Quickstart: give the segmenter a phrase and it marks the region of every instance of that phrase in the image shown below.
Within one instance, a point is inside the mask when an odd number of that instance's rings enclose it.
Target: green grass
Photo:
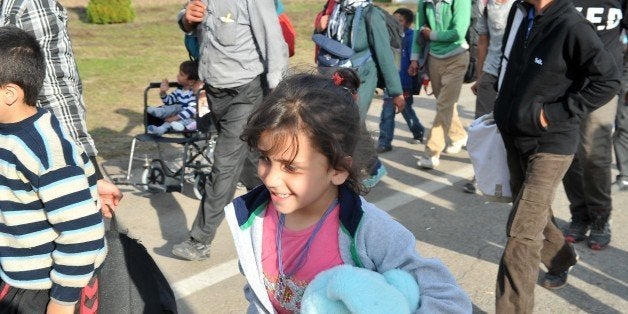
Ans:
[[[88,127],[100,151],[99,155],[105,159],[128,156],[132,137],[142,132],[142,119],[143,91],[149,82],[159,81],[164,78],[175,79],[180,62],[189,59],[183,43],[183,35],[176,22],[176,16],[182,5],[165,4],[157,6],[144,6],[136,8],[136,17],[133,23],[101,25],[89,24],[85,21],[85,7],[69,8],[69,29],[80,74],[84,84],[84,95],[88,108]],[[291,66],[313,66],[313,56],[314,46],[311,40],[314,16],[322,7],[324,1],[301,0],[284,0],[285,11],[291,19],[297,32],[296,53],[290,60]],[[379,4],[392,11],[398,6]],[[150,102],[158,105],[159,101],[155,96]]]

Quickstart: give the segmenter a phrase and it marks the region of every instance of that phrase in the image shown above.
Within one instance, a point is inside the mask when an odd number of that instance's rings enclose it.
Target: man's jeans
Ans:
[[[440,156],[446,145],[446,138],[448,138],[453,142],[465,139],[467,135],[460,120],[456,109],[462,86],[469,60],[469,53],[467,52],[445,59],[438,59],[432,56],[428,56],[428,67],[430,79],[433,91],[436,98],[436,114],[426,144],[426,156]]]
[[[385,92],[379,127],[379,134],[378,147],[390,147],[394,136],[395,120],[395,108],[392,102],[392,98],[388,96],[387,92]],[[413,135],[413,138],[423,140],[424,128],[412,107],[413,103],[413,97],[411,96],[405,98],[406,104],[401,113],[409,128]]]
[[[576,254],[571,244],[565,241],[562,233],[555,223],[551,207],[557,188],[573,159],[573,155],[560,155],[545,153],[527,153],[519,151],[512,139],[504,136],[513,195],[517,195],[507,223],[507,242],[499,266],[496,290],[496,313],[532,313],[534,308],[534,289],[537,281],[540,261],[546,266],[549,274],[559,274],[567,270],[576,263]]]
[[[251,82],[223,93],[217,93],[207,90],[208,99],[212,111],[220,125],[220,131],[217,138],[214,153],[214,161],[211,173],[207,181],[204,194],[200,204],[198,212],[190,233],[191,237],[205,244],[210,244],[215,236],[216,230],[224,218],[224,207],[233,200],[238,180],[242,181],[249,189],[261,183],[258,177],[256,168],[257,160],[257,155],[249,150],[248,146],[239,138],[251,112],[261,104],[263,93],[260,83],[261,79],[257,78]]]
[[[612,178],[611,174],[612,154],[612,135],[614,124],[614,119],[617,109],[617,96],[610,101],[610,102],[590,113],[580,123],[580,143],[573,162],[563,180],[566,194],[570,202],[571,219],[575,222],[589,224],[599,217],[605,223],[608,219],[612,210],[611,191]]]

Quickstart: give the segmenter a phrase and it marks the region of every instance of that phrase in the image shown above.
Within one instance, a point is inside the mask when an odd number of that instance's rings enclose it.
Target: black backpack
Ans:
[[[402,45],[403,38],[405,34],[402,25],[398,22],[396,18],[386,10],[378,6],[374,5],[369,5],[364,13],[364,15],[367,25],[371,25],[371,16],[372,10],[377,10],[382,13],[384,17],[390,40],[390,46],[394,49],[401,49]]]

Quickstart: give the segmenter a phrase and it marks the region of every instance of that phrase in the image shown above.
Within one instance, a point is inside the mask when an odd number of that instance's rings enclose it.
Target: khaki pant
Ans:
[[[467,135],[458,116],[456,107],[460,94],[464,77],[469,61],[469,53],[467,52],[445,59],[438,59],[430,55],[428,58],[428,68],[432,89],[437,101],[436,108],[436,115],[433,122],[432,127],[427,138],[426,151],[426,156],[439,156],[446,146],[446,135],[452,142],[465,139]]]

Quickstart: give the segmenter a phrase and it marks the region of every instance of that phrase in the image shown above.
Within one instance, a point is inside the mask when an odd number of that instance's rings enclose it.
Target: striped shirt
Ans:
[[[0,125],[0,278],[10,285],[18,288],[33,290],[51,289],[51,297],[62,303],[74,303],[79,299],[80,289],[87,285],[95,270],[104,260],[106,253],[102,216],[97,207],[96,176],[94,166],[84,152],[78,148],[56,118],[47,110],[39,109],[36,114],[20,122]]]
[[[93,141],[87,130],[86,121],[86,108],[82,94],[82,83],[79,76],[66,24],[68,18],[65,9],[55,0],[0,0],[0,26],[13,25],[24,30],[37,38],[45,55],[46,69],[46,74],[43,87],[39,95],[38,106],[51,110],[64,127],[66,127],[73,139],[90,156],[97,156],[97,151]]]
[[[196,96],[192,90],[185,90],[181,88],[176,88],[172,93],[161,96],[162,101],[165,106],[174,105],[180,105],[182,110],[177,113],[181,120],[192,119],[195,117],[196,109]]]

